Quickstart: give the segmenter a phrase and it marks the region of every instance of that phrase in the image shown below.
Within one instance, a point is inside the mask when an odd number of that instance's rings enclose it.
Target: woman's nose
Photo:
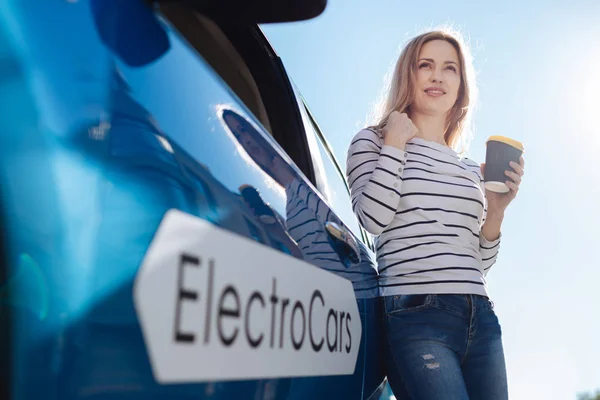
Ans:
[[[437,68],[433,70],[431,75],[430,80],[435,83],[441,83],[442,81],[442,73]]]

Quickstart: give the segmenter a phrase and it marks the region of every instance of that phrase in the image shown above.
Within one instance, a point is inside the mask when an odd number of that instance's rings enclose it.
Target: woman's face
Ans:
[[[444,40],[432,40],[423,45],[417,60],[417,68],[415,76],[415,98],[411,106],[411,111],[432,116],[447,115],[456,102],[461,83],[461,74],[458,55],[453,45]]]

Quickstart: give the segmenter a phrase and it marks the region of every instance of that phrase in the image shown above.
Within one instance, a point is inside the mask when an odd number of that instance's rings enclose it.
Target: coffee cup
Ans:
[[[487,147],[486,152],[486,162],[484,174],[485,188],[491,191],[501,193],[505,193],[510,190],[505,182],[510,179],[505,173],[506,170],[514,171],[510,164],[511,161],[518,163],[521,156],[524,150],[523,144],[518,141],[502,136],[490,136],[486,143]]]

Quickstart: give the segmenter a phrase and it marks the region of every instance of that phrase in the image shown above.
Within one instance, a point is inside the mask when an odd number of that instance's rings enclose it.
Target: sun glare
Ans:
[[[600,90],[600,73],[594,72],[595,73],[590,73],[588,77],[582,80],[582,85],[579,121],[580,128],[587,134],[596,134],[599,140],[595,142],[600,144],[600,122],[598,118],[598,115],[600,111],[600,100],[599,96]],[[593,63],[597,66],[600,61],[600,56],[598,63]]]

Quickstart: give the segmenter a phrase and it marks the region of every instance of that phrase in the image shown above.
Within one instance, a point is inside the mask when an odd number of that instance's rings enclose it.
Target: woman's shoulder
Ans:
[[[383,139],[380,133],[375,128],[371,127],[366,127],[357,132],[354,136],[351,142],[350,147],[361,147],[361,148],[374,146],[381,149],[383,143]]]
[[[461,159],[462,163],[469,167],[474,168],[478,168],[481,166],[476,161],[468,157],[462,157]]]
[[[461,160],[462,164],[481,178],[481,168],[479,163],[472,159],[468,157],[462,157]]]

